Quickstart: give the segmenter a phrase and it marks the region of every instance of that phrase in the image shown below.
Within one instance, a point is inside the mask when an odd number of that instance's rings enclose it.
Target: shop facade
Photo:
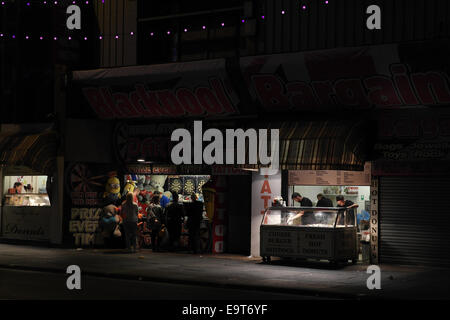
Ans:
[[[58,161],[57,152],[60,139],[50,123],[42,125],[2,125],[0,133],[1,166],[0,171],[0,191],[2,195],[2,201],[0,207],[0,241],[9,242],[32,242],[46,244],[60,244],[62,229],[60,199],[58,190],[59,184]]]
[[[245,242],[242,250],[258,257],[259,227],[264,209],[270,205],[275,197],[281,196],[290,205],[292,192],[304,193],[315,203],[320,192],[334,201],[339,194],[358,204],[358,213],[366,220],[369,213],[371,263],[445,263],[445,259],[438,256],[427,258],[423,253],[431,250],[426,241],[412,249],[400,244],[409,242],[416,232],[431,240],[432,229],[420,224],[422,208],[408,219],[399,218],[399,211],[412,212],[418,208],[412,200],[414,185],[425,194],[432,189],[436,195],[445,184],[440,169],[447,167],[446,118],[435,114],[439,108],[442,113],[450,102],[449,78],[441,61],[427,60],[426,44],[411,43],[261,56],[114,69],[73,72],[70,98],[74,106],[67,115],[74,122],[94,121],[109,129],[106,135],[93,126],[92,134],[86,137],[96,150],[108,149],[102,163],[120,168],[120,180],[131,174],[166,174],[169,181],[189,181],[188,186],[199,184],[187,176],[218,176],[224,171],[229,188],[237,194],[229,194],[228,211],[227,228],[229,243]],[[260,176],[257,166],[227,166],[223,169],[214,165],[191,165],[174,167],[170,157],[170,134],[176,128],[191,128],[194,120],[202,120],[205,126],[212,128],[275,128],[280,130],[279,171]],[[419,120],[434,116],[439,123],[430,121],[417,125],[415,119],[410,126],[394,113],[402,115],[417,113]],[[434,234],[436,253],[444,247],[436,244],[445,241],[445,237]],[[436,172],[436,177],[423,182],[418,177],[418,166],[425,177]],[[398,198],[406,199],[401,209],[396,207]],[[417,131],[420,136],[408,136],[407,130]],[[413,158],[405,158],[403,149],[408,149]],[[389,123],[394,126],[395,134],[389,133]],[[247,209],[237,209],[242,202]],[[421,145],[423,139],[432,145]],[[398,190],[408,190],[406,196]],[[406,227],[399,222],[408,220]]]

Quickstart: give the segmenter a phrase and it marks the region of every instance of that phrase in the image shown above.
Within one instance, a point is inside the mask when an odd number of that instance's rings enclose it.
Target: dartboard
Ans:
[[[189,178],[185,180],[184,187],[184,193],[185,195],[189,195],[195,192],[195,183],[193,179],[191,178]]]
[[[85,164],[76,163],[69,167],[67,174],[67,187],[69,190],[69,192],[90,192],[97,191],[104,187],[105,175],[92,176],[90,171]]]
[[[203,184],[205,184],[208,180],[208,178],[206,177],[202,177],[198,179],[197,187],[197,191],[198,193],[202,193],[202,188]]]
[[[174,179],[172,179],[170,183],[170,190],[177,191],[175,192],[180,193],[182,189],[182,184],[180,179],[176,178]]]

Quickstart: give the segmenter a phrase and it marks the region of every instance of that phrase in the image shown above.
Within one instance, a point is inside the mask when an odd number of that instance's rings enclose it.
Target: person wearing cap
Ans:
[[[314,213],[311,211],[300,211],[298,214],[293,217],[289,218],[288,222],[297,219],[301,216],[301,224],[303,225],[312,224],[315,222]],[[292,198],[294,202],[299,202],[301,207],[313,207],[312,201],[309,198],[303,197],[297,192],[292,193]]]
[[[323,194],[319,193],[317,196],[318,201],[316,207],[333,207],[333,203],[332,203],[331,199],[325,197]]]

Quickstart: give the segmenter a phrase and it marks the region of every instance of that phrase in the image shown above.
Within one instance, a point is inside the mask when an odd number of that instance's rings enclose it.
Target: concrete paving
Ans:
[[[6,244],[0,244],[0,268],[65,273],[68,265],[79,265],[83,275],[120,279],[207,286],[235,289],[257,290],[328,298],[351,299],[450,299],[450,270],[445,269],[411,266],[380,265],[381,271],[381,290],[369,290],[366,285],[369,275],[366,271],[367,265],[353,265],[334,267],[325,262],[302,262],[294,260],[274,260],[269,264],[262,264],[261,259],[229,254],[205,255],[196,255],[185,253],[170,253],[166,252],[156,253],[144,249],[134,254],[127,253],[123,250],[91,249],[65,249]]]

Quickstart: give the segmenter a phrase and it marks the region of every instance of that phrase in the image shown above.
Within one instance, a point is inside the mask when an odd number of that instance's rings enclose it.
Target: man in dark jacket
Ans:
[[[295,219],[301,216],[302,217],[301,222],[302,225],[314,224],[315,223],[315,219],[314,214],[312,211],[302,211],[295,216],[296,217],[291,218],[291,220]],[[292,193],[292,198],[294,202],[299,202],[301,207],[313,207],[312,201],[309,198],[303,197],[297,192]]]
[[[339,215],[340,215],[337,223],[343,225],[344,225],[344,223],[348,225],[354,225],[356,224],[355,219],[355,209],[353,208],[358,208],[358,204],[356,204],[349,200],[344,200],[344,196],[341,195],[337,196],[336,195],[337,207],[347,208],[347,215],[345,221],[344,219],[344,215],[345,211],[344,210],[340,210]]]
[[[167,226],[169,234],[169,239],[170,243],[169,245],[171,250],[178,246],[181,234],[181,230],[183,221],[185,215],[183,205],[178,202],[179,197],[177,192],[171,191],[173,200],[165,209],[165,214],[167,222]]]
[[[187,205],[186,212],[188,218],[187,225],[189,236],[189,245],[190,249],[194,254],[197,253],[199,236],[200,223],[202,219],[203,215],[203,202],[199,201],[197,196],[195,193],[191,195],[192,202]]]
[[[325,197],[323,194],[319,193],[317,196],[318,201],[316,207],[333,207],[333,204],[331,199]]]

